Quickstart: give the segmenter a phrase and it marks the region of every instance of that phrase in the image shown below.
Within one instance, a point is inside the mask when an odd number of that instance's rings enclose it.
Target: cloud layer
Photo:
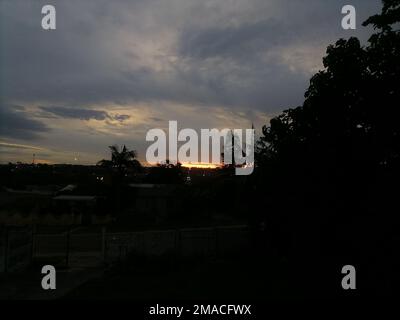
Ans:
[[[370,15],[379,11],[380,0],[354,0],[358,18],[356,31],[345,31],[340,28],[341,10],[346,1],[302,0],[297,1],[281,0],[210,0],[206,1],[184,0],[117,0],[51,1],[57,11],[57,30],[45,31],[41,29],[41,8],[47,1],[24,1],[2,0],[0,4],[0,78],[0,135],[10,143],[24,144],[24,140],[33,140],[46,147],[61,148],[75,159],[75,153],[87,154],[86,161],[90,162],[103,155],[108,143],[126,143],[143,155],[145,148],[144,133],[153,126],[166,126],[168,120],[178,120],[182,127],[206,128],[215,126],[224,127],[234,124],[248,127],[253,121],[258,129],[268,119],[282,109],[300,104],[310,76],[320,68],[326,46],[341,37],[357,36],[365,41],[371,31],[361,27],[361,23]],[[24,106],[19,109],[11,106]]]

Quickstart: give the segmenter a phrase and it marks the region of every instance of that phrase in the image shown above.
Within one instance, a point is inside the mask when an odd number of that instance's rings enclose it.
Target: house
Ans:
[[[156,222],[160,222],[182,209],[182,205],[183,203],[179,191],[179,186],[171,184],[155,184],[135,183],[129,185],[130,193],[132,197],[133,204],[131,205],[130,210],[134,215],[143,216]]]
[[[92,224],[92,218],[95,213],[95,211],[97,204],[97,196],[73,195],[59,195],[52,198],[56,209],[58,213],[69,214],[74,217],[79,216],[81,220],[81,224],[86,225]]]

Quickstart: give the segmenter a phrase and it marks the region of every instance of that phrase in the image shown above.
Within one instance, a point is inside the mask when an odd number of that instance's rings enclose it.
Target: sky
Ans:
[[[112,1],[104,0],[0,0],[0,162],[31,162],[34,153],[37,162],[91,164],[109,156],[108,146],[116,144],[137,150],[139,159],[144,162],[146,149],[151,143],[145,140],[146,132],[153,128],[168,129],[168,121],[177,120],[179,128],[250,128],[253,122],[257,132],[284,109],[301,105],[311,76],[323,68],[322,61],[327,46],[340,38],[358,37],[365,44],[373,30],[360,26],[370,15],[380,12],[381,0],[116,0]],[[341,7],[351,3],[357,11],[357,30],[343,30],[341,26]],[[51,3],[56,9],[56,30],[42,30],[41,7]]]

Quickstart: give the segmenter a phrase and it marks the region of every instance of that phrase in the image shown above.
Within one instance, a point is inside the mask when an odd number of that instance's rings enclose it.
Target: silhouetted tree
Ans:
[[[117,215],[121,214],[123,206],[126,202],[121,200],[127,200],[127,196],[124,193],[126,188],[123,187],[126,185],[126,176],[129,169],[136,171],[140,170],[141,166],[140,162],[136,158],[136,151],[132,150],[128,150],[125,144],[121,149],[118,145],[114,145],[109,147],[111,154],[111,160],[102,160],[97,163],[97,165],[113,170],[112,181],[112,185],[116,188],[113,188],[113,197],[116,204],[115,210]]]
[[[264,126],[256,148],[257,182],[260,190],[256,197],[270,200],[268,204],[268,218],[273,226],[272,231],[278,240],[278,246],[284,242],[286,248],[295,246],[308,237],[315,243],[322,238],[327,242],[322,242],[323,252],[330,245],[343,254],[350,252],[353,243],[367,243],[373,235],[377,247],[391,248],[390,235],[396,232],[396,220],[391,207],[396,206],[395,200],[400,168],[400,107],[400,34],[398,29],[400,18],[400,0],[384,0],[382,13],[369,18],[363,25],[372,25],[377,31],[369,40],[367,46],[363,47],[357,38],[341,39],[329,47],[323,61],[324,68],[312,77],[302,106],[289,109],[271,120],[269,126]],[[362,231],[358,225],[361,220],[365,223]],[[297,233],[295,241],[289,243],[292,236]],[[340,228],[343,236],[338,236]]]
[[[142,167],[140,163],[136,158],[136,151],[132,150],[128,150],[125,145],[120,150],[120,146],[114,145],[109,147],[111,154],[111,160],[102,160],[97,163],[98,165],[109,168],[115,168],[120,174],[124,174],[128,168],[138,169]]]

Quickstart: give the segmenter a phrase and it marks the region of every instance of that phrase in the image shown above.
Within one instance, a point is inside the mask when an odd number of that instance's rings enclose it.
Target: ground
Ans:
[[[176,300],[235,299],[271,299],[305,297],[298,283],[292,281],[293,274],[287,262],[269,263],[245,259],[203,260],[181,261],[177,262],[172,259],[154,260],[132,261],[106,273],[101,277],[92,280],[66,295],[65,299],[122,299],[145,300],[149,299]],[[290,276],[276,276],[285,274]]]

